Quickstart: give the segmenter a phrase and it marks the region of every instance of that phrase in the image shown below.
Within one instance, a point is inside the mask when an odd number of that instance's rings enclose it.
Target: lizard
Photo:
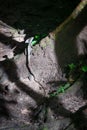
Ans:
[[[32,42],[34,38],[35,37],[31,37],[25,41],[26,45],[27,43],[28,45],[25,51],[26,59],[26,66],[29,72],[29,75],[31,76],[28,77],[30,81],[32,78],[35,82],[39,84],[40,87],[41,85],[41,89],[42,88],[44,92],[44,97],[46,94],[44,87],[40,82],[36,80],[35,76],[32,72],[29,66],[30,62],[30,57],[32,49]]]

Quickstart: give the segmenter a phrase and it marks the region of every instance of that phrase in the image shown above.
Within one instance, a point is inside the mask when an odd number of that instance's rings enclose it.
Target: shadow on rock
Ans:
[[[55,49],[56,57],[58,64],[60,67],[63,73],[64,69],[64,67],[68,65],[69,64],[73,63],[77,63],[82,60],[83,60],[83,57],[86,61],[87,50],[87,19],[86,20],[87,14],[86,15],[87,10],[87,6],[86,6],[76,19],[75,19],[66,25],[65,26],[61,31],[56,34],[56,38]],[[87,116],[86,118],[87,113],[86,108],[87,110],[87,105],[82,107],[73,114],[74,113],[70,112],[70,116],[72,121],[72,124],[74,124],[76,129],[83,130],[83,129],[87,129],[87,123],[86,125],[87,120]],[[85,100],[87,97],[87,78],[86,79],[86,80],[82,79],[83,85],[82,87],[83,93],[85,97]],[[83,111],[85,111],[85,115],[84,117]],[[86,78],[87,76],[86,72],[85,75]],[[68,128],[65,129],[68,130]],[[85,27],[86,29],[84,29]]]
[[[10,111],[9,112],[9,107],[7,107],[11,104],[15,105],[16,103],[17,105],[17,102],[13,100],[12,99],[8,100],[4,98],[5,94],[7,94],[6,90],[3,88],[5,88],[1,83],[0,86],[0,118],[5,117],[7,119],[11,119],[12,115]]]
[[[9,81],[14,82],[19,89],[28,95],[36,101],[38,107],[42,105],[43,107],[43,104],[46,104],[46,107],[51,109],[53,111],[54,115],[58,116],[60,112],[63,116],[65,116],[63,117],[69,116],[70,112],[61,106],[59,109],[58,97],[57,99],[56,97],[52,99],[52,98],[45,97],[42,95],[36,92],[28,86],[21,81],[20,80],[20,79],[17,72],[17,67],[15,63],[14,64],[14,60],[9,60],[8,58],[8,60],[1,62],[0,65],[3,67],[4,71],[7,75]],[[39,114],[38,112],[35,116],[39,115]]]
[[[77,18],[72,21],[66,25],[65,26],[60,32],[56,34],[56,38],[55,49],[56,56],[58,63],[60,66],[63,71],[63,68],[70,63],[77,62],[78,62],[78,57],[80,60],[80,58],[82,54],[81,52],[86,50],[84,50],[86,46],[87,45],[85,45],[87,41],[86,33],[86,29],[85,32],[81,32],[84,33],[81,35],[85,35],[85,39],[83,36],[82,39],[78,39],[81,41],[85,40],[85,44],[82,42],[78,42],[78,40],[77,39],[81,36],[79,36],[81,31],[85,28],[83,27],[86,27],[87,21],[86,17],[87,7],[84,8],[84,9]],[[85,51],[84,54],[85,56]],[[86,52],[87,54],[87,51]]]

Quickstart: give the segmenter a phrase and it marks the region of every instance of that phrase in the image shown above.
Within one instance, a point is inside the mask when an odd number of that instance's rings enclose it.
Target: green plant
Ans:
[[[80,77],[81,77],[82,74],[87,72],[87,66],[85,62],[83,61],[78,62],[80,63],[73,64],[75,63],[68,64],[66,68],[67,68],[66,71],[67,78],[68,80],[66,81],[68,82],[63,85],[59,86],[59,87],[56,91],[49,94],[51,98],[52,97],[58,96],[58,94],[63,93],[69,88],[70,88],[75,81]]]
[[[73,63],[72,63],[68,65],[70,69],[70,70],[74,70],[76,67],[77,66]]]
[[[43,34],[41,35],[40,33],[39,35],[35,35],[33,40],[31,44],[33,46],[40,42],[41,39],[47,36],[47,34]]]
[[[81,68],[81,69],[83,72],[87,72],[87,65],[83,65]]]
[[[56,91],[57,92],[54,92],[50,94],[50,97],[54,97],[59,95],[57,94],[63,93],[72,85],[70,83],[66,83],[66,84],[60,86]]]

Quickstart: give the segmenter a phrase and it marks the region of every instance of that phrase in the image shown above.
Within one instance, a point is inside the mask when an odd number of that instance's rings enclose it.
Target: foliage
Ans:
[[[85,62],[86,61],[81,61],[78,63],[72,63],[67,65],[66,67],[66,71],[64,72],[66,72],[66,76],[68,80],[67,79],[67,83],[64,84],[59,86],[57,90],[54,92],[50,94],[49,93],[50,97],[53,97],[58,96],[58,94],[63,93],[69,88],[70,88],[75,81],[79,78],[81,77],[81,75],[87,72],[87,66]]]
[[[83,65],[81,69],[83,72],[87,72],[87,65]]]
[[[66,90],[70,87],[70,83],[66,83],[66,84],[60,86],[56,91],[56,92],[50,94],[50,97],[54,97],[59,95],[58,94],[66,92],[64,91]]]
[[[72,63],[68,65],[71,71],[72,70],[76,68],[76,65],[73,63]]]
[[[42,34],[44,35],[35,35],[33,40],[31,44],[33,45],[31,46],[33,46],[40,42],[41,39],[47,36],[47,34]]]

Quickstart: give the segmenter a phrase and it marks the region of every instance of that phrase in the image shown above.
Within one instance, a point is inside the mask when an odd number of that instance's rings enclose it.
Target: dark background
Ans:
[[[78,4],[81,1],[79,0],[0,0],[0,20],[1,20],[11,26],[17,29],[25,29],[25,32],[30,36],[37,34],[40,34],[47,33],[53,30],[62,22],[68,17],[73,10]]]

